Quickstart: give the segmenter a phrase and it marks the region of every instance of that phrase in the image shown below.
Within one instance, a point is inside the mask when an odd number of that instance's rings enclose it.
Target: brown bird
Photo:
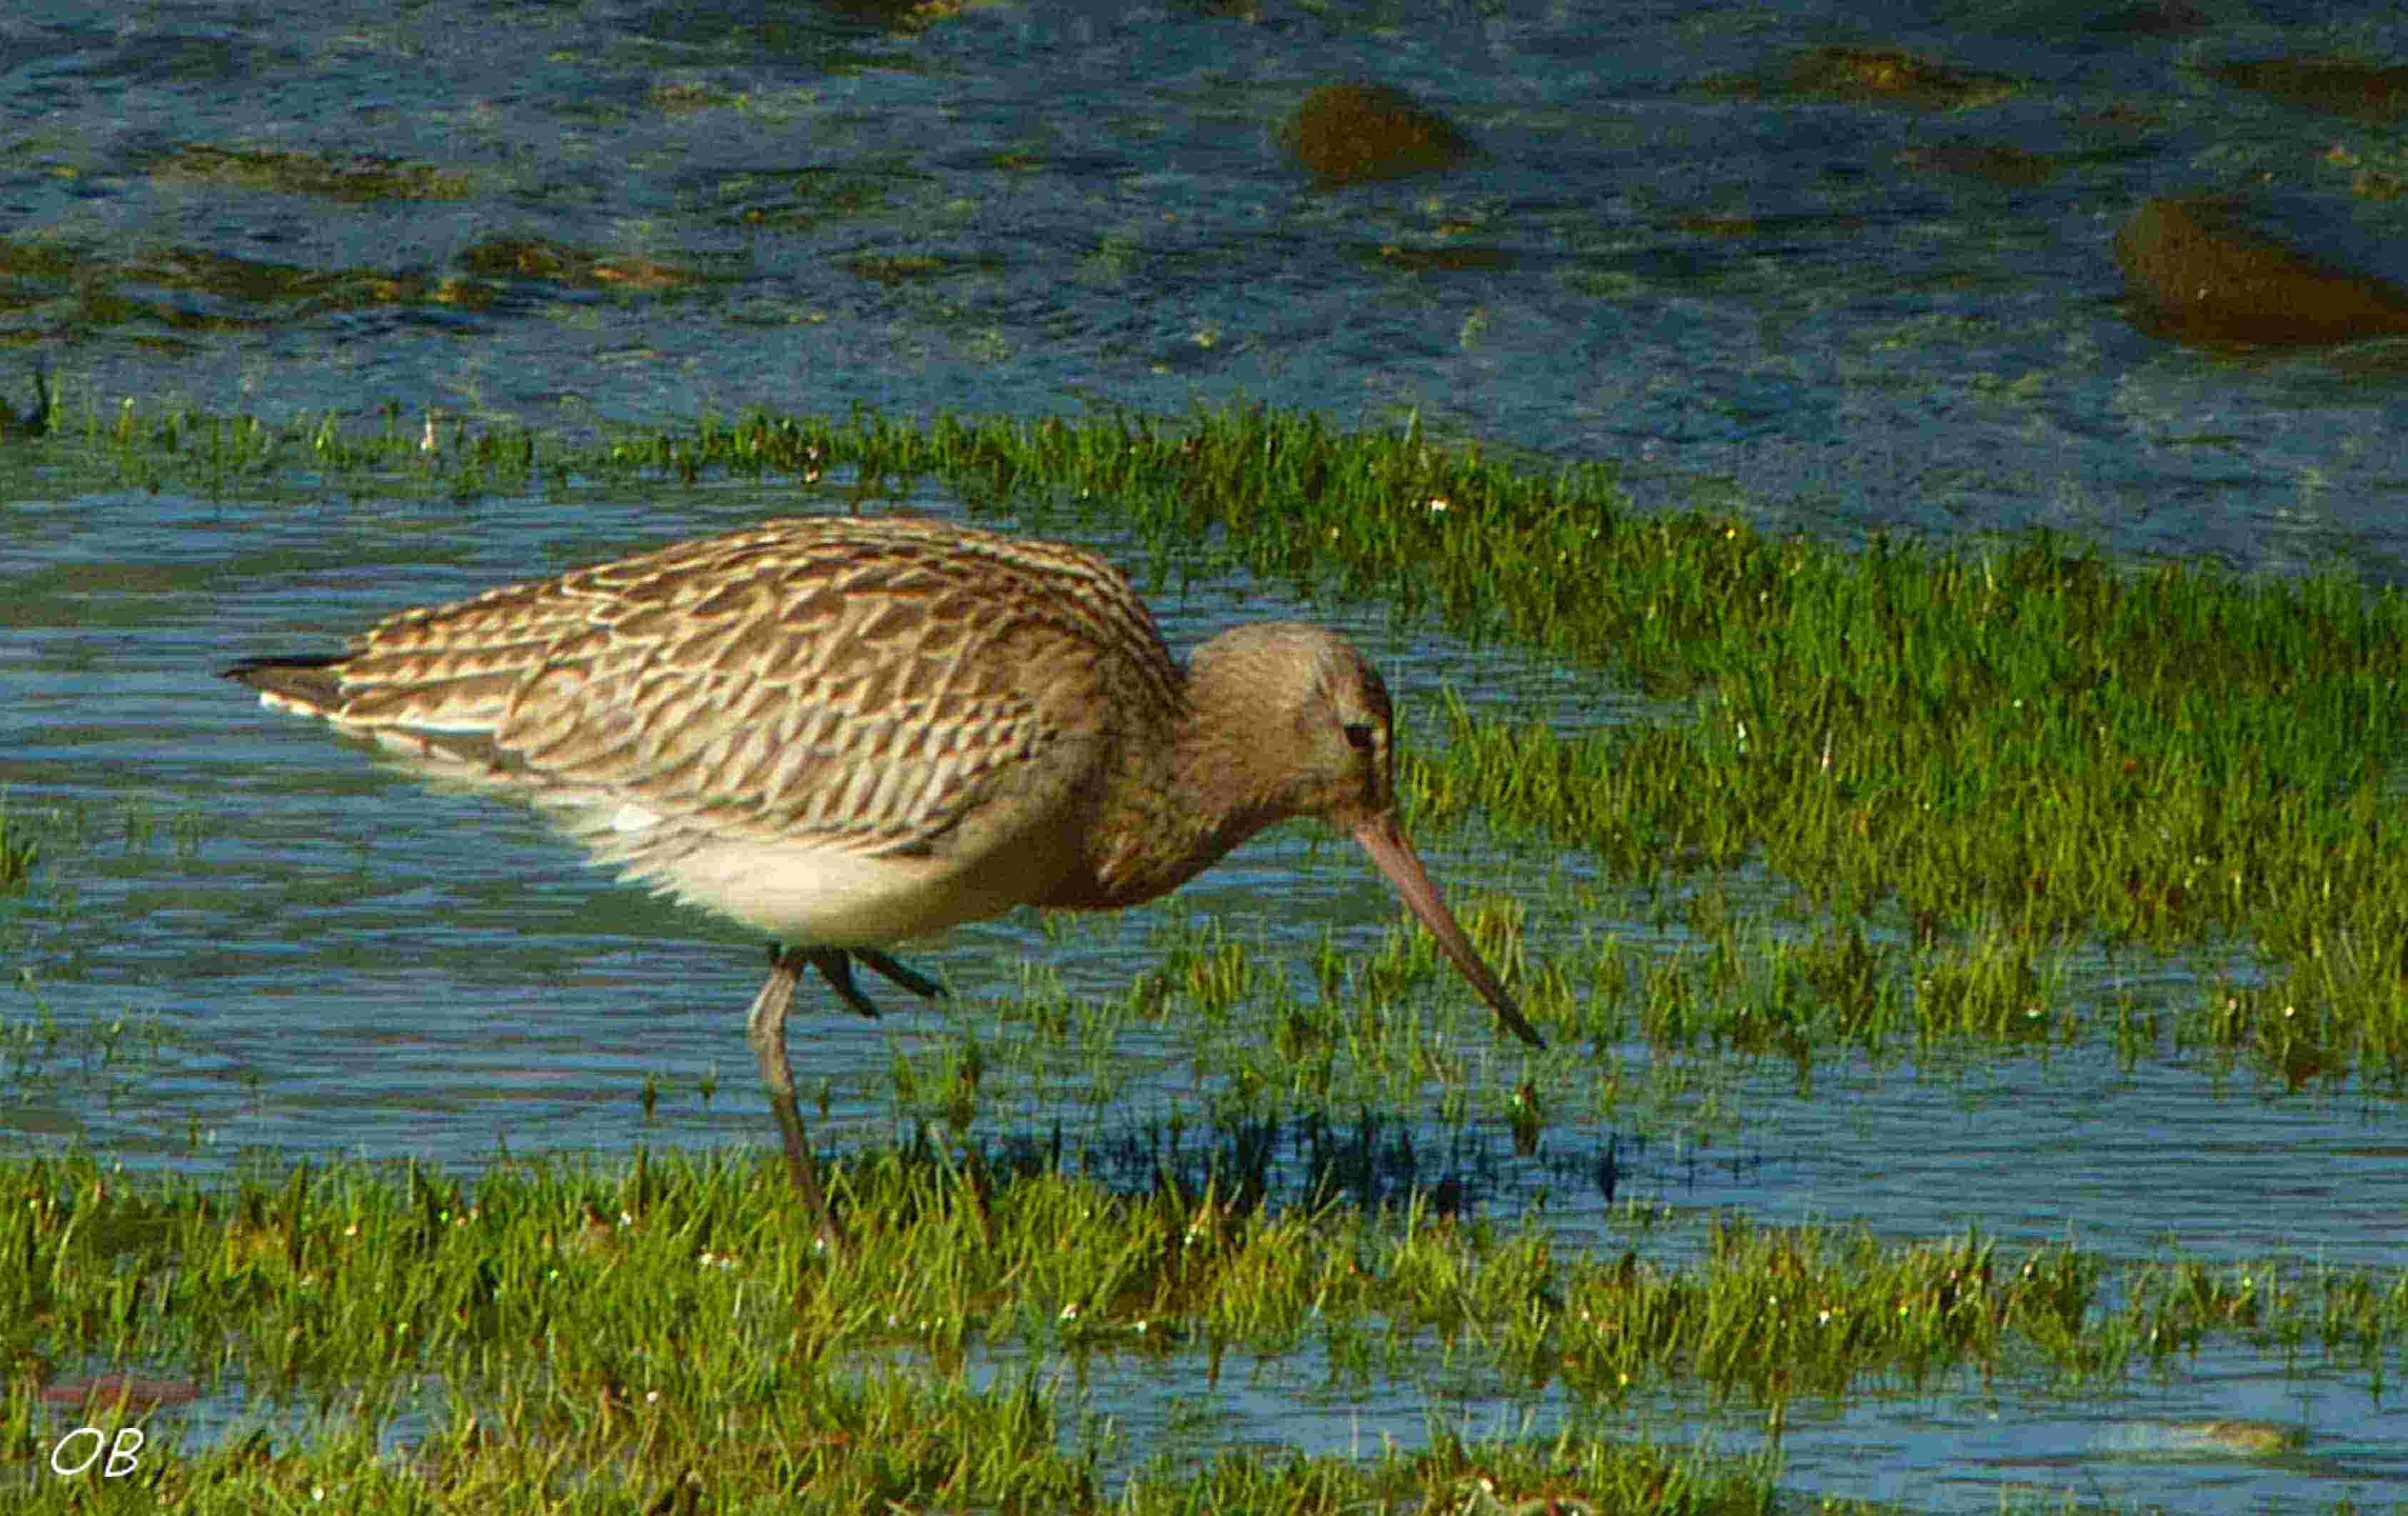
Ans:
[[[1348,642],[1309,625],[1265,622],[1219,633],[1180,666],[1125,574],[1085,550],[920,519],[787,518],[381,620],[340,656],[251,658],[225,671],[275,709],[317,716],[401,756],[413,769],[528,799],[623,876],[770,933],[772,973],[750,1009],[750,1034],[795,1181],[824,1232],[835,1235],[793,1090],[784,1024],[799,971],[812,966],[854,1012],[878,1014],[852,979],[855,960],[922,997],[939,988],[885,955],[884,946],[1025,906],[1113,910],[1165,895],[1275,821],[1313,816],[1350,831],[1506,1027],[1532,1047],[1544,1043],[1472,946],[1397,824],[1390,698],[1379,675]]]

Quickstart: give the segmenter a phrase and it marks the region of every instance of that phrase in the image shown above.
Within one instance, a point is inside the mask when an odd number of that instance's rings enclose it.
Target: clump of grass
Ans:
[[[5,796],[0,796],[0,895],[22,894],[30,888],[35,867],[41,856],[38,841],[23,835],[22,824],[12,836]]]
[[[2393,866],[2408,832],[2386,771],[2408,696],[2387,672],[2408,657],[2408,599],[2342,576],[2246,581],[2201,565],[2112,566],[2082,544],[2045,533],[1942,548],[1873,538],[1857,552],[1765,533],[1713,513],[1636,516],[1603,466],[1539,467],[1402,430],[1346,435],[1315,418],[1242,410],[1068,422],[704,416],[691,430],[626,432],[580,446],[459,423],[434,451],[389,414],[383,436],[359,437],[327,418],[280,430],[251,418],[73,414],[68,406],[51,435],[18,453],[91,451],[133,478],[225,481],[274,469],[454,492],[713,474],[812,483],[841,469],[853,506],[907,494],[932,474],[979,510],[1010,509],[1032,530],[1071,515],[1135,531],[1158,585],[1237,568],[1318,598],[1374,599],[1475,638],[1502,638],[1616,679],[1660,702],[1662,715],[1581,732],[1504,714],[1447,710],[1444,751],[1408,758],[1399,784],[1425,824],[1478,813],[1503,835],[1584,852],[1615,878],[1651,882],[1759,865],[1784,880],[1802,906],[1861,921],[1867,952],[1953,940],[2003,966],[1988,978],[1926,972],[1921,1026],[2013,1042],[2064,1032],[2060,1008],[2044,1003],[2048,958],[2077,940],[2164,952],[2208,943],[2243,943],[2286,983],[2286,1003],[2329,1006],[2347,1030],[2329,1054],[2395,1080],[2408,1068],[2408,1036],[2381,944],[2408,941],[2408,877]],[[1841,956],[1816,969],[1853,1007],[1819,1024],[1903,1030],[1873,975]],[[2025,959],[2043,1001],[2008,994]]]
[[[1197,1472],[1164,1457],[1140,1469],[1123,1496],[1131,1516],[1176,1512],[1418,1510],[1440,1516],[1521,1516],[1525,1513],[1682,1512],[1700,1516],[1753,1516],[1774,1507],[1779,1460],[1770,1453],[1744,1459],[1716,1458],[1700,1450],[1664,1449],[1568,1432],[1545,1442],[1471,1441],[1444,1425],[1433,1425],[1427,1450],[1414,1453],[1389,1443],[1369,1463],[1333,1457],[1225,1452]],[[1819,1507],[1838,1516],[1878,1509],[1853,1500],[1831,1500]]]
[[[397,405],[385,406],[377,429],[364,430],[332,411],[274,426],[254,415],[217,415],[184,405],[144,406],[130,397],[109,406],[86,394],[70,394],[54,406],[43,449],[0,450],[0,467],[64,464],[98,484],[156,492],[174,487],[214,499],[237,487],[251,491],[425,493],[464,500],[500,491],[524,491],[544,481],[564,488],[571,479],[567,461],[539,460],[536,431],[509,425],[471,426],[459,418],[404,418]]]
[[[1290,1453],[1146,1464],[1116,1492],[1114,1437],[1057,1404],[1062,1372],[1105,1352],[1173,1360],[1208,1378],[1233,1350],[1264,1363],[1308,1353],[1349,1379],[1413,1383],[1431,1363],[1480,1367],[1533,1395],[1559,1385],[1585,1416],[1670,1390],[1764,1407],[1777,1426],[1788,1405],[1963,1374],[2024,1375],[2086,1391],[2218,1337],[2328,1355],[2379,1377],[2408,1320],[2408,1278],[2272,1261],[2230,1270],[2162,1260],[2118,1278],[2103,1260],[2065,1246],[2012,1253],[1976,1234],[1916,1243],[1717,1220],[1696,1257],[1568,1254],[1543,1214],[1499,1225],[1451,1212],[1431,1191],[1371,1210],[1327,1200],[1294,1207],[1170,1180],[1119,1191],[1044,1166],[918,1147],[853,1160],[834,1179],[856,1247],[833,1258],[792,1222],[791,1191],[775,1162],[644,1157],[620,1168],[500,1162],[474,1181],[410,1165],[264,1168],[219,1186],[123,1173],[73,1155],[0,1162],[0,1344],[14,1387],[0,1412],[0,1451],[30,1468],[66,1425],[121,1426],[166,1402],[138,1490],[177,1509],[223,1509],[322,1488],[333,1509],[507,1510],[804,1502],[811,1509],[884,1503],[1058,1509],[1260,1509],[1268,1493],[1376,1492],[1616,1504],[1641,1474],[1720,1500],[1763,1488],[1762,1471],[1698,1463],[1679,1450],[1608,1446],[1573,1431],[1472,1448],[1447,1432],[1368,1465]],[[244,1406],[233,1432],[208,1448],[175,1440],[173,1404],[214,1395]],[[431,1408],[434,1421],[396,1455],[374,1451],[394,1422]],[[40,1483],[27,1493],[65,1510],[83,1485]]]
[[[1868,1377],[1919,1387],[1932,1375],[1971,1363],[2000,1364],[2011,1356],[2010,1343],[2057,1357],[2061,1367],[2088,1366],[2081,1344],[2093,1328],[2099,1264],[2068,1249],[2042,1248],[2014,1263],[1998,1260],[1995,1245],[1972,1235],[1936,1245],[1901,1248],[1811,1229],[1771,1231],[1733,1220],[1717,1223],[1711,1239],[1713,1265],[1700,1276],[1596,1262],[1575,1265],[1565,1286],[1560,1370],[1569,1384],[1614,1401],[1669,1372],[1700,1379],[1721,1395],[1742,1393],[1774,1405],[1793,1395],[1837,1395]]]

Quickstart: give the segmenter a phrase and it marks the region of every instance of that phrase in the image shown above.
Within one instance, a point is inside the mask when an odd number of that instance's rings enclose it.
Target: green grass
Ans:
[[[1540,1210],[1502,1222],[1417,1179],[1399,1119],[1508,1132],[1522,1151],[1635,1109],[1713,1124],[1746,1061],[2010,1056],[2064,1047],[2240,1065],[2286,1089],[2353,1079],[2396,1093],[2408,1055],[2408,894],[2395,762],[2408,604],[2342,576],[2250,581],[2198,565],[2116,565],[2061,537],[1840,549],[1714,514],[1631,515],[1610,471],[1254,411],[1031,423],[747,418],[582,440],[470,419],[298,423],[95,405],[65,395],[51,436],[0,451],[0,489],[155,488],[256,498],[556,496],[744,481],[769,511],[876,508],[930,484],[1035,532],[1076,524],[1133,533],[1132,569],[1157,589],[1240,569],[1319,600],[1359,600],[1589,673],[1627,717],[1442,705],[1413,740],[1400,780],[1418,833],[1480,824],[1518,870],[1454,891],[1469,930],[1555,1045],[1541,1058],[1501,1047],[1419,932],[1277,963],[1215,923],[1170,916],[1123,997],[1074,997],[1039,965],[996,1021],[895,1057],[882,1071],[898,1121],[949,1139],[853,1155],[843,1177],[866,1248],[839,1263],[810,1250],[771,1170],[680,1160],[611,1172],[505,1162],[477,1184],[386,1170],[291,1171],[222,1191],[126,1178],[76,1159],[0,1165],[13,1460],[58,1430],[29,1387],[115,1369],[183,1378],[300,1419],[159,1458],[142,1486],[36,1484],[38,1499],[193,1509],[743,1509],[787,1501],[1037,1509],[1764,1509],[1774,1469],[1615,1440],[1599,1427],[1659,1393],[1758,1408],[1775,1429],[1792,1404],[2004,1373],[2093,1394],[2216,1340],[2332,1361],[2384,1385],[2408,1283],[2295,1263],[2114,1265],[2071,1247],[2006,1253],[1984,1237],[1911,1241],[1616,1213],[1627,1253],[1574,1252]],[[1098,1354],[1168,1359],[1211,1375],[1226,1354],[1317,1356],[1341,1377],[1411,1383],[1462,1364],[1523,1397],[1562,1390],[1578,1409],[1562,1435],[1468,1445],[1440,1426],[1423,1451],[1142,1458],[1066,1408],[1062,1384]],[[161,824],[129,810],[122,825],[0,804],[0,928],[11,956],[67,977],[104,923],[76,911],[76,878],[117,830],[129,855],[152,847]],[[1131,1028],[1170,1028],[1206,1105],[1107,1133]],[[1017,1088],[1089,1090],[1086,1132],[998,1144]],[[2200,985],[2189,1005],[2099,989],[2097,963],[2175,960]],[[47,1067],[63,1033],[48,1011],[5,1029],[21,1075]],[[427,1403],[436,1429],[404,1457],[371,1457],[374,1434]],[[1553,853],[1590,867],[1577,888],[1528,866]],[[179,860],[206,848],[207,827],[169,823]]]
[[[66,400],[54,440],[11,453],[133,484],[217,491],[305,479],[326,492],[482,494],[710,476],[810,483],[849,475],[834,502],[866,508],[934,477],[978,510],[1007,509],[1035,530],[1069,519],[1135,530],[1156,586],[1240,568],[1324,599],[1373,599],[1477,639],[1502,639],[1668,701],[1669,717],[1564,733],[1545,716],[1449,712],[1444,753],[1411,756],[1402,777],[1418,823],[1433,828],[1476,815],[1505,839],[1579,852],[1617,878],[1660,883],[1761,862],[1817,914],[1994,969],[1966,976],[1875,955],[1937,1003],[1899,1013],[1868,980],[1841,1018],[1904,1033],[1950,1027],[2023,1040],[2067,1014],[2021,994],[2042,964],[2074,942],[2162,952],[2241,946],[2267,975],[2210,986],[2178,1032],[2290,1079],[2356,1071],[2396,1084],[2408,1070],[2408,876],[2393,753],[2402,718],[2408,603],[2340,576],[2250,582],[2198,565],[2112,566],[2077,542],[2043,534],[1942,549],[1874,539],[1862,552],[1763,534],[1721,515],[1631,516],[1605,468],[1537,469],[1419,435],[1340,435],[1313,419],[1231,410],[1168,423],[1134,418],[1039,424],[750,418],[580,443],[452,420],[434,451],[395,413],[378,430],[95,407]]]
[[[1248,1206],[1210,1187],[1120,1191],[1044,1169],[926,1150],[865,1155],[836,1179],[856,1248],[837,1259],[810,1241],[775,1162],[640,1157],[623,1168],[502,1161],[473,1182],[408,1166],[296,1168],[208,1185],[129,1175],[76,1156],[0,1162],[0,1343],[13,1384],[0,1429],[7,1466],[30,1468],[73,1426],[131,1423],[114,1372],[181,1396],[234,1393],[251,1420],[211,1447],[160,1442],[123,1488],[41,1479],[24,1509],[74,1509],[108,1498],[200,1511],[323,1487],[332,1509],[595,1510],[669,1499],[668,1509],[875,1509],[878,1502],[1026,1510],[1350,1509],[1348,1502],[1463,1498],[1484,1479],[1504,1506],[1545,1493],[1600,1510],[1768,1509],[1771,1469],[1621,1442],[1587,1430],[1665,1391],[1759,1408],[1776,1428],[1794,1404],[1979,1375],[2081,1388],[2113,1383],[2220,1336],[2364,1366],[2378,1379],[2408,1320],[2408,1280],[2274,1263],[2217,1269],[2172,1259],[2123,1273],[2069,1246],[2009,1252],[1979,1235],[1899,1245],[1860,1234],[1713,1222],[1700,1261],[1571,1251],[1538,1213],[1507,1227],[1455,1222],[1417,1203],[1403,1208]],[[1270,1359],[1312,1349],[1341,1384],[1484,1375],[1518,1399],[1559,1385],[1579,1409],[1561,1435],[1469,1448],[1447,1432],[1425,1451],[1366,1464],[1330,1457],[1140,1461],[1125,1478],[1106,1471],[1127,1452],[1111,1428],[1064,1408],[1065,1380],[1099,1357],[1133,1355],[1212,1378],[1227,1356]],[[433,1418],[412,1447],[380,1456],[379,1437],[424,1407]],[[80,1402],[40,1398],[58,1385],[93,1385]]]
[[[1455,715],[1453,741],[1472,750],[1417,774],[1417,800],[1435,816],[1476,810],[1503,830],[1583,847],[1623,874],[1725,866],[1755,850],[1824,908],[1891,911],[1927,933],[1986,919],[2027,938],[2078,931],[2158,946],[2246,932],[2276,959],[2312,953],[2337,900],[2398,958],[2408,885],[2386,881],[2398,807],[2384,787],[2400,722],[2408,605],[2338,576],[2265,583],[2185,564],[2120,570],[2071,541],[2042,535],[1946,550],[1878,541],[1853,554],[1713,516],[1630,517],[1603,468],[1534,471],[1418,436],[1341,436],[1312,419],[1227,411],[1176,423],[778,421],[763,418],[549,451],[528,431],[462,429],[431,459],[395,417],[380,436],[351,440],[330,421],[276,431],[253,421],[107,419],[89,409],[62,426],[90,455],[215,486],[309,467],[336,488],[428,482],[452,491],[530,488],[545,478],[855,475],[844,497],[860,504],[908,491],[921,475],[1032,523],[1072,517],[1136,528],[1159,585],[1239,567],[1323,599],[1374,599],[1474,637],[1501,638],[1690,706],[1689,717],[1561,737],[1540,722]]]

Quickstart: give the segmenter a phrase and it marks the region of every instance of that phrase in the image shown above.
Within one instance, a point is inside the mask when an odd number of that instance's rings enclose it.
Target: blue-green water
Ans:
[[[910,36],[796,7],[152,7],[122,16],[36,4],[0,18],[0,386],[26,398],[6,354],[45,363],[70,395],[366,422],[385,407],[563,428],[738,409],[1048,413],[1254,398],[1383,426],[1408,415],[1555,457],[1620,460],[1645,506],[1703,500],[1847,541],[1874,525],[1942,537],[2042,523],[2087,533],[2119,556],[2205,556],[2272,573],[2334,559],[2401,576],[2402,382],[2382,349],[2231,361],[2169,348],[2123,320],[2109,239],[2143,197],[2277,184],[2309,194],[2294,235],[2383,208],[2317,206],[2332,148],[2386,151],[2382,130],[2217,92],[2200,65],[2286,51],[2401,52],[2391,11],[2218,7],[2166,36],[2058,5],[1954,11],[1671,7],[1263,7],[1257,18],[990,7]],[[760,945],[587,872],[534,817],[484,799],[436,793],[209,676],[234,657],[322,646],[386,612],[843,497],[729,487],[451,503],[322,495],[294,479],[224,500],[54,489],[20,472],[0,499],[0,778],[10,812],[50,829],[37,889],[0,907],[0,1024],[13,1031],[0,1135],[213,1173],[240,1154],[418,1156],[466,1168],[512,1151],[768,1144],[741,1022]],[[1617,1136],[1627,1199],[1923,1237],[1964,1227],[2145,1258],[2169,1244],[2218,1262],[2276,1252],[2397,1269],[2408,1130],[2383,1095],[2278,1091],[2170,1056],[2123,1071],[2103,1047],[1955,1067],[1825,1062],[1803,1091],[1786,1068],[1698,1063],[1711,1101],[1564,1123],[1530,1161],[1482,1123],[1501,1216],[1546,1190],[1569,1246],[1624,1246],[1587,1173]],[[2095,1400],[1960,1385],[1797,1415],[1785,1444],[1796,1488],[1971,1511],[2028,1494],[2233,1511],[2408,1500],[2402,1430],[2363,1376],[2232,1350]],[[1165,911],[1049,936],[1025,917],[966,930],[911,957],[953,986],[950,1008],[802,1019],[795,1053],[804,1087],[833,1086],[821,1140],[841,1149],[896,1134],[891,1063],[993,1030],[1032,973],[1112,999],[1152,962]],[[1089,1387],[1127,1427],[1339,1450],[1422,1437],[1429,1402],[1484,1432],[1566,1408],[1442,1390],[1365,1397],[1235,1377],[1208,1394],[1177,1359]],[[1263,840],[1180,897],[1301,976],[1324,931],[1368,952],[1395,919],[1393,900],[1350,848]],[[1275,128],[1313,83],[1376,77],[1451,113],[1484,151],[1448,176],[1324,193],[1284,159]],[[1719,98],[1698,84],[1828,40],[1900,42],[2028,82],[2008,105],[1950,115]],[[1341,611],[1429,734],[1441,686],[1579,728],[1645,708],[1601,678],[1387,628],[1373,606]],[[1474,828],[1425,843],[1455,890],[1529,898],[1534,957],[1598,930],[1646,947],[1681,937],[1588,859],[1509,853]],[[359,202],[179,176],[185,145],[425,163],[466,177],[460,199]],[[2239,959],[2075,956],[2065,993],[2180,1008]],[[669,288],[480,273],[473,254],[510,238],[681,271]],[[2280,1459],[2154,1458],[2150,1429],[2239,1418],[2306,1422],[2309,1441]],[[1900,152],[1962,139],[2056,155],[2057,176],[2023,191],[1904,171]],[[1133,1035],[1118,1126],[1209,1100],[1169,1036]],[[1174,642],[1298,607],[1264,586],[1220,583],[1160,601]],[[1750,1416],[1667,1401],[1632,1430],[1748,1446]],[[342,275],[351,296],[189,272],[208,258]],[[365,281],[493,282],[491,305],[359,296]],[[1040,1083],[987,1117],[997,1129],[1082,1105]],[[1598,917],[1541,904],[1555,874],[1598,886]],[[1779,228],[1739,239],[1687,229],[1715,216]],[[1495,251],[1455,269],[1389,252]],[[1683,1257],[1696,1232],[1674,1223],[1646,1246]]]

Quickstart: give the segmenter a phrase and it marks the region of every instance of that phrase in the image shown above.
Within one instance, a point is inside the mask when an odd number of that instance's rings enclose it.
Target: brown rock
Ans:
[[[2145,203],[2115,237],[2115,253],[2132,298],[2135,320],[2146,329],[2198,345],[2316,345],[2408,333],[2408,291],[2374,276],[2353,273],[2235,224],[2222,206],[2203,199],[2157,198]]]

